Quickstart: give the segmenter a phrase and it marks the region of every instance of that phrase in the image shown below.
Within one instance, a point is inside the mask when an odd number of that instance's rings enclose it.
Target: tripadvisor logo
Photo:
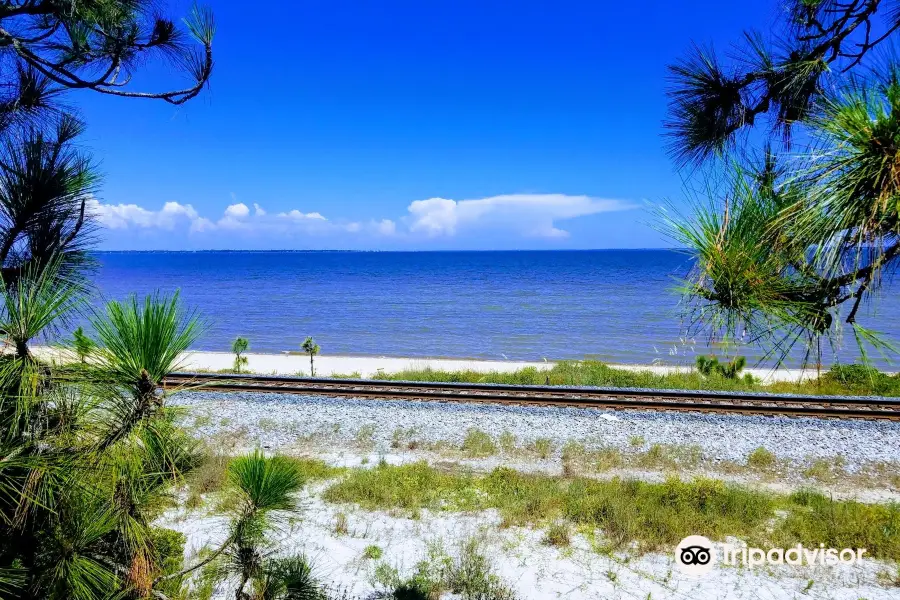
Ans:
[[[710,572],[716,563],[717,558],[716,549],[708,538],[697,535],[693,535],[685,538],[679,543],[675,550],[675,560],[679,570],[686,574],[694,576],[701,576]]]
[[[675,564],[681,572],[694,576],[701,576],[710,572],[721,557],[722,565],[753,567],[765,565],[778,565],[809,566],[816,565],[831,566],[839,564],[852,565],[862,562],[866,549],[845,549],[826,548],[823,543],[817,547],[807,548],[801,544],[788,548],[773,548],[766,551],[760,548],[740,547],[729,544],[720,544],[720,550],[708,539],[702,536],[692,535],[683,539],[675,549]]]

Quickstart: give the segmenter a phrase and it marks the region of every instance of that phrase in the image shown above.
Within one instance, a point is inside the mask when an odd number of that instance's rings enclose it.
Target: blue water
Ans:
[[[248,337],[253,352],[297,351],[305,336],[313,335],[324,353],[424,357],[462,357],[530,360],[595,358],[612,362],[681,364],[693,362],[696,354],[709,352],[705,338],[685,339],[675,280],[691,267],[685,254],[665,250],[609,251],[429,252],[148,252],[98,253],[101,265],[96,280],[102,297],[119,300],[133,294],[181,291],[182,299],[204,317],[209,327],[196,345],[197,349],[226,351],[235,335]],[[861,321],[885,333],[890,341],[900,342],[900,294],[884,293]],[[856,357],[855,342],[848,340],[838,356],[845,361]],[[753,361],[761,352],[748,347],[740,351]],[[874,354],[875,363],[886,363]]]

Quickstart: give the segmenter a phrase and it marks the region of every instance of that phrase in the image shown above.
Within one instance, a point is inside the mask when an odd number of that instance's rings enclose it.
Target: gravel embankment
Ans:
[[[716,460],[744,461],[751,450],[763,446],[781,458],[798,460],[844,456],[847,470],[870,461],[900,461],[900,422],[850,420],[846,421],[796,418],[637,411],[611,411],[590,409],[399,401],[250,393],[183,392],[172,396],[170,403],[192,409],[187,423],[195,422],[197,432],[201,437],[240,431],[248,441],[276,450],[292,446],[303,437],[327,436],[330,440],[354,442],[361,427],[371,428],[377,449],[388,449],[396,429],[414,430],[413,438],[422,442],[447,442],[460,445],[470,427],[498,436],[508,430],[523,445],[540,438],[550,438],[557,449],[568,441],[578,441],[589,447],[608,446],[627,448],[634,436],[641,436],[646,444],[698,445],[706,457]]]

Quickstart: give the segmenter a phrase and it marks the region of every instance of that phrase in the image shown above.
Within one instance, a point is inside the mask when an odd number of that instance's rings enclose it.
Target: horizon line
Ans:
[[[582,252],[633,251],[687,251],[689,248],[671,247],[648,247],[646,248],[597,248],[575,249],[439,249],[417,250],[377,249],[362,250],[358,249],[179,249],[175,250],[167,249],[151,249],[129,250],[114,249],[90,250],[89,253],[201,253],[224,252],[271,253],[309,253],[313,252],[332,253],[444,253],[467,252]]]

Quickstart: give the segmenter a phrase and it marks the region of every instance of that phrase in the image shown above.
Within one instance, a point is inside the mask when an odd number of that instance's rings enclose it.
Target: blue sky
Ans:
[[[663,147],[666,65],[681,56],[693,40],[725,49],[748,27],[769,28],[777,16],[777,3],[693,2],[498,2],[492,1],[268,2],[264,12],[243,1],[215,0],[210,3],[219,25],[214,45],[216,64],[209,90],[185,106],[73,93],[67,99],[81,109],[89,127],[84,143],[99,160],[105,179],[95,207],[104,224],[103,249],[418,249],[633,248],[669,245],[652,227],[646,204],[682,198],[682,183]],[[134,80],[143,88],[164,88],[178,83],[162,68],[151,67]],[[166,3],[173,14],[185,14],[188,3]]]

